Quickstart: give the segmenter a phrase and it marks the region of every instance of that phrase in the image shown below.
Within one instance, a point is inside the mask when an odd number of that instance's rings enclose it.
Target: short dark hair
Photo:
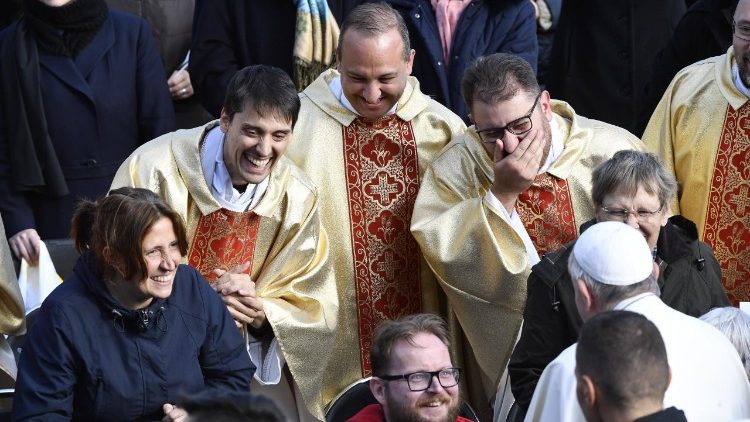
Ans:
[[[290,76],[282,70],[272,66],[262,65],[251,65],[239,70],[233,75],[228,84],[223,106],[223,111],[231,120],[235,114],[243,111],[245,106],[252,106],[259,116],[273,116],[277,118],[283,118],[291,121],[293,128],[296,123],[301,105],[295,85]]]
[[[628,311],[617,310],[600,313],[588,320],[582,327],[579,337],[576,352],[577,374],[588,376],[601,392],[608,404],[622,410],[631,409],[643,400],[651,400],[662,401],[668,386],[670,378],[666,347],[657,327],[643,315]]]
[[[405,340],[413,345],[413,337],[419,333],[426,333],[435,335],[448,347],[450,346],[446,324],[444,320],[438,316],[433,314],[422,313],[405,316],[397,320],[391,320],[383,321],[378,327],[375,332],[372,346],[370,352],[370,356],[373,375],[378,376],[387,375],[388,367],[393,346],[398,340]]]
[[[604,197],[618,189],[624,188],[634,195],[640,185],[648,194],[655,194],[659,199],[661,207],[667,205],[673,199],[677,189],[677,183],[673,175],[664,167],[656,156],[651,153],[632,150],[622,150],[617,152],[608,160],[599,165],[592,173],[592,197],[594,204],[598,206],[602,205]]]
[[[398,31],[403,43],[403,58],[405,61],[409,59],[411,48],[408,29],[401,15],[388,4],[384,2],[374,2],[359,5],[350,11],[345,18],[341,26],[337,50],[337,56],[340,60],[342,56],[342,46],[345,33],[351,30],[370,36],[375,36],[383,34],[395,29]]]
[[[148,189],[123,187],[109,191],[109,195],[96,201],[83,200],[79,203],[72,219],[72,228],[71,235],[78,253],[90,252],[93,271],[102,277],[109,278],[119,275],[128,281],[136,276],[145,277],[147,272],[142,246],[143,239],[154,224],[163,217],[168,218],[172,223],[182,257],[187,254],[188,244],[185,229],[181,216],[173,210],[157,195]],[[105,247],[109,251],[105,257]]]
[[[535,97],[541,92],[534,72],[531,66],[526,60],[514,55],[502,53],[496,53],[478,58],[465,70],[461,85],[461,91],[467,106],[471,111],[474,100],[478,100],[487,104],[492,104],[507,100],[522,92],[526,93],[530,98]]]

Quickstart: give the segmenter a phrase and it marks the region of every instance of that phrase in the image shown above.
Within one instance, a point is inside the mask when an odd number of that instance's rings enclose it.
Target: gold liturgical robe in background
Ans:
[[[454,135],[464,130],[465,126],[458,116],[420,92],[417,79],[409,78],[395,114],[368,123],[344,107],[332,93],[328,83],[339,75],[334,69],[323,73],[301,94],[302,106],[294,132],[296,140],[288,147],[287,156],[303,169],[319,187],[321,218],[331,240],[331,258],[336,278],[340,307],[339,329],[324,383],[323,396],[326,404],[349,384],[370,373],[369,354],[373,331],[380,321],[422,311],[430,311],[446,315],[433,275],[422,259],[418,246],[409,232],[411,213],[421,177],[429,163]]]
[[[249,241],[254,243],[250,276],[255,283],[258,298],[262,301],[266,316],[280,345],[290,371],[300,390],[307,408],[316,417],[322,420],[321,389],[322,378],[334,340],[338,309],[338,303],[334,283],[328,262],[328,239],[320,224],[318,212],[319,198],[315,188],[297,168],[283,156],[278,158],[271,172],[267,189],[259,203],[250,211],[250,231],[258,233]],[[190,246],[189,257],[193,257],[197,238],[207,234],[197,229],[199,224],[206,225],[205,216],[220,216],[221,207],[213,197],[202,173],[200,158],[200,147],[205,134],[218,124],[213,122],[202,127],[170,133],[145,144],[136,150],[123,164],[116,175],[112,187],[131,186],[148,188],[159,194],[185,219]]]
[[[701,239],[712,247],[723,273],[723,284],[732,303],[750,300],[750,104],[747,97],[739,92],[733,83],[732,68],[735,62],[732,46],[726,54],[701,61],[685,68],[677,74],[663,96],[652,117],[642,138],[648,150],[660,156],[665,166],[673,172],[679,184],[677,204],[673,204],[672,213],[682,215],[695,222]]]
[[[521,238],[508,222],[498,214],[485,198],[494,178],[493,163],[473,127],[452,142],[434,161],[426,173],[415,206],[411,229],[432,269],[436,274],[461,325],[485,377],[485,389],[494,392],[508,362],[521,326],[526,297],[526,283],[530,270],[528,254]],[[579,226],[594,217],[595,212],[591,198],[591,173],[596,166],[610,157],[618,150],[642,148],[639,140],[627,131],[605,123],[578,116],[567,103],[552,100],[552,110],[559,137],[564,143],[564,149],[545,174],[538,176],[530,190],[542,191],[554,184],[557,195],[532,197],[537,202],[521,204],[521,197],[515,207],[532,240],[544,239],[545,244],[534,244],[537,250],[549,248],[549,242],[560,243],[570,236],[565,227],[573,227],[573,236],[577,238]],[[547,236],[533,236],[533,226],[540,223],[548,225]]]
[[[25,309],[22,296],[19,287],[8,243],[5,238],[5,230],[1,217],[0,220],[0,333],[11,335],[25,334]],[[0,336],[0,369],[6,374],[0,374],[0,388],[12,388],[17,375],[17,367],[14,355],[4,336]]]

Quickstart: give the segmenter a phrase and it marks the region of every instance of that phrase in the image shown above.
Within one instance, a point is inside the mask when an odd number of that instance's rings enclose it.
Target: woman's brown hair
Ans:
[[[144,238],[152,226],[164,216],[172,222],[181,255],[186,255],[188,247],[184,224],[180,215],[173,210],[156,194],[146,189],[124,187],[110,191],[108,195],[96,201],[83,200],[79,204],[73,216],[71,233],[76,249],[81,254],[89,250],[94,272],[105,278],[110,279],[118,275],[129,281],[136,276],[145,277],[147,272],[144,256],[141,247]]]

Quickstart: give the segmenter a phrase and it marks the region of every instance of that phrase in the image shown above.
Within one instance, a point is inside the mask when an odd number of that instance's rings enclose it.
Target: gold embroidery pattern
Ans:
[[[212,271],[218,268],[228,270],[238,265],[250,261],[251,267],[247,271],[248,275],[251,270],[258,231],[260,224],[260,217],[253,212],[241,213],[224,209],[220,209],[212,213],[201,217],[198,223],[193,240],[190,245],[188,263],[196,268],[207,279],[211,281],[216,280],[217,276]]]
[[[750,233],[748,226],[750,222],[750,149],[750,105],[746,104],[737,111],[728,106],[717,153],[707,207],[704,231],[704,241],[711,246],[722,270],[724,287],[731,302],[735,305],[750,298]]]
[[[421,311],[420,256],[419,247],[409,231],[411,216],[419,185],[417,153],[415,140],[411,124],[391,115],[372,122],[357,119],[349,126],[343,128],[344,149],[354,263],[359,332],[360,356],[364,377],[370,374],[369,352],[371,347],[373,331],[380,321],[396,318]]]
[[[557,249],[576,238],[577,230],[574,215],[572,200],[566,180],[555,178],[547,172],[537,176],[532,186],[519,196],[516,209],[540,257],[546,253]]]

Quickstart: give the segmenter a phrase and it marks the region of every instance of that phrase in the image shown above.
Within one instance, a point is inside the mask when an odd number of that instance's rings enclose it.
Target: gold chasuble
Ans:
[[[530,269],[529,257],[521,237],[486,198],[494,177],[492,160],[473,127],[451,142],[434,161],[424,176],[413,214],[411,230],[420,246],[429,265],[435,273],[463,330],[481,370],[481,376],[485,391],[494,393],[509,359],[520,329],[527,291],[526,284]],[[596,166],[611,157],[616,151],[626,149],[642,149],[641,142],[627,131],[605,123],[578,116],[567,103],[553,100],[551,104],[557,132],[554,136],[562,140],[564,148],[547,172],[538,176],[531,187],[517,201],[515,209],[539,253],[552,250],[577,237],[580,225],[594,217],[595,212],[591,197],[591,173]]]
[[[420,92],[417,80],[410,77],[395,113],[371,122],[366,121],[342,106],[329,87],[329,82],[339,75],[334,69],[324,73],[301,93],[302,108],[294,133],[295,139],[285,154],[307,173],[319,187],[321,218],[331,240],[331,257],[336,279],[340,305],[339,328],[323,387],[323,396],[326,404],[352,382],[370,374],[369,352],[375,328],[380,321],[418,312],[427,311],[446,315],[433,275],[424,263],[418,246],[409,231],[413,206],[419,187],[421,175],[432,160],[454,135],[465,129],[463,121],[447,109]]]
[[[15,272],[10,249],[5,237],[5,228],[0,217],[0,333],[11,335],[20,335],[26,333],[24,303]],[[0,388],[13,388],[17,375],[17,364],[13,353],[9,344],[4,336],[0,336],[0,371],[4,372],[0,376]]]
[[[328,237],[321,226],[318,210],[319,196],[315,187],[304,174],[285,157],[278,158],[270,174],[268,186],[260,202],[249,212],[233,212],[222,208],[213,197],[202,173],[200,150],[205,134],[217,125],[216,121],[202,127],[169,133],[141,146],[123,163],[115,177],[112,187],[130,186],[147,188],[159,194],[185,219],[189,243],[188,261],[207,278],[215,278],[211,271],[216,268],[229,269],[248,260],[252,265],[249,273],[256,286],[257,297],[262,301],[266,316],[280,345],[289,370],[298,386],[305,404],[314,417],[323,420],[321,392],[322,379],[334,341],[338,310],[338,301],[328,259]]]
[[[660,156],[664,164],[674,173],[679,185],[677,203],[672,205],[672,213],[681,214],[696,223],[701,240],[710,245],[722,269],[724,286],[731,301],[736,305],[740,301],[750,301],[750,105],[747,98],[736,89],[732,77],[734,54],[731,46],[726,54],[696,63],[680,71],[667,89],[652,117],[642,138],[648,150]]]

